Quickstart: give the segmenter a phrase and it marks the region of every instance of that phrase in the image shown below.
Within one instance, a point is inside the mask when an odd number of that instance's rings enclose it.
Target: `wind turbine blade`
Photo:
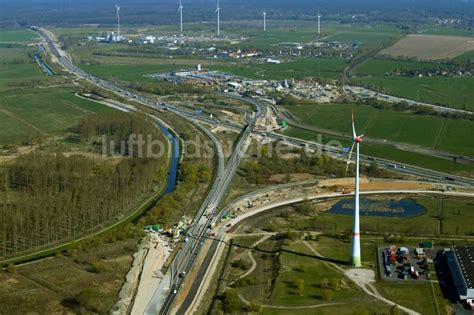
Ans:
[[[355,127],[354,117],[354,113],[352,111],[352,131],[353,139],[355,140],[357,136],[356,134]]]
[[[348,169],[350,164],[351,164],[351,159],[353,151],[355,146],[355,142],[353,142],[349,155],[348,159],[346,163],[347,165],[346,164],[345,176],[347,176]]]

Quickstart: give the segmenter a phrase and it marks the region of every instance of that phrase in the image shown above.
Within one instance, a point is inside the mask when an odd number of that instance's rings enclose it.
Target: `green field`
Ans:
[[[469,36],[474,37],[474,30],[470,29],[452,28],[454,27],[447,26],[433,25],[429,25],[431,26],[426,26],[426,28],[422,27],[419,27],[420,31],[419,33],[421,34],[436,35],[459,36]]]
[[[38,39],[38,38],[37,34],[31,31],[27,30],[1,30],[0,33],[0,43],[15,43],[28,42],[33,41]]]
[[[0,92],[24,86],[29,86],[50,81],[51,79],[46,76],[41,70],[33,58],[29,58],[29,54],[38,52],[38,49],[29,47],[12,45],[14,46],[8,48],[0,46],[0,55],[1,59],[0,66]]]
[[[159,73],[173,71],[183,69],[187,69],[186,65],[172,64],[141,65],[130,65],[118,64],[116,65],[101,65],[95,66],[83,65],[81,66],[84,70],[93,74],[99,77],[105,78],[113,80],[117,80],[135,82],[140,82],[144,81],[153,82],[157,81],[152,79],[144,76],[144,75],[149,74]]]
[[[54,135],[63,132],[67,129],[76,125],[81,118],[91,114],[100,112],[113,111],[113,109],[97,103],[79,98],[74,95],[75,91],[70,88],[56,88],[52,89],[27,89],[20,92],[11,92],[0,95],[0,118],[3,118],[1,123],[10,128],[0,128],[0,143],[4,144],[9,143],[22,141],[28,137],[34,137],[38,135]]]
[[[264,314],[272,314],[271,310],[275,310],[279,307],[287,308],[286,313],[294,311],[291,307],[298,307],[305,315],[309,309],[315,314],[312,306],[321,305],[317,310],[327,311],[333,309],[324,305],[328,303],[339,303],[343,305],[351,305],[351,309],[369,309],[380,312],[389,310],[387,306],[380,303],[364,293],[338,270],[327,263],[316,258],[311,250],[300,241],[285,241],[282,247],[282,251],[275,255],[271,255],[262,251],[279,251],[281,241],[268,240],[258,245],[258,250],[251,251],[256,263],[254,271],[245,277],[250,283],[243,281],[236,285],[232,285],[233,289],[226,288],[226,292],[232,290],[247,300],[262,306]],[[247,250],[239,248],[233,248],[229,262],[245,261],[248,266],[252,264],[247,255]],[[235,279],[245,272],[239,268],[231,267],[227,276],[228,281]],[[323,296],[328,289],[334,294],[328,302]],[[298,279],[304,283],[304,289],[298,289],[295,284]],[[257,239],[246,237],[248,246]],[[241,240],[234,242],[241,244]]]
[[[474,121],[456,120],[433,116],[419,115],[389,110],[382,110],[364,105],[326,104],[318,105],[284,106],[290,111],[303,123],[330,130],[341,132],[348,136],[351,132],[351,125],[350,114],[352,110],[355,114],[358,133],[363,133],[372,138],[390,140],[403,143],[409,143],[436,149],[449,151],[460,154],[474,156],[474,139],[470,136],[474,130]]]
[[[329,279],[334,278],[340,279],[345,277],[339,272],[326,263],[317,260],[313,258],[290,253],[280,253],[280,262],[283,267],[280,270],[275,286],[275,292],[269,304],[276,305],[308,305],[322,303],[320,299],[323,289],[319,287],[321,280],[325,278]],[[335,291],[333,302],[354,302],[362,300],[370,301],[372,299],[366,295],[354,285],[347,289]],[[293,287],[293,281],[298,278],[304,279],[305,285],[304,296],[298,296]],[[299,243],[295,243],[290,246],[292,251],[303,253],[310,255],[315,255],[305,246]],[[350,281],[346,278],[346,282]]]
[[[356,80],[362,85],[387,94],[433,104],[438,104],[460,109],[474,110],[474,78],[472,77],[425,77],[421,78],[417,77],[372,77],[368,78],[363,78]]]
[[[403,71],[416,70],[425,70],[444,69],[448,67],[445,64],[432,62],[412,61],[385,59],[369,59],[369,60],[361,64],[354,69],[354,73],[358,74],[370,76],[383,76],[389,72]]]
[[[393,283],[381,282],[376,284],[376,287],[382,295],[387,297],[389,299],[421,313],[422,314],[438,314],[431,286],[429,283],[412,283],[408,284],[404,283]],[[438,293],[436,297],[438,305],[439,304],[441,314],[445,314],[446,310],[445,305],[449,305],[448,301],[444,300],[439,288],[439,284],[437,283],[433,285]]]
[[[348,63],[342,59],[324,58],[318,59],[299,59],[287,62],[283,62],[279,65],[269,64],[251,64],[247,65],[243,64],[227,65],[212,66],[209,68],[227,72],[240,76],[253,79],[270,79],[274,80],[295,79],[299,79],[315,77],[328,78],[336,79],[340,77],[343,69]]]
[[[103,105],[75,97],[76,88],[66,87],[48,87],[62,79],[53,77],[48,77],[44,74],[31,56],[39,52],[38,48],[17,44],[5,44],[0,46],[0,117],[2,124],[0,131],[0,144],[21,143],[27,139],[50,135],[56,135],[77,124],[81,118],[87,115],[99,112],[113,110]],[[17,42],[22,41],[26,43],[36,39],[34,32],[24,31],[0,31],[0,42],[5,41]]]
[[[474,60],[474,50],[463,54],[462,55],[455,58],[456,61],[465,62],[468,60]]]
[[[456,165],[450,160],[435,157],[396,148],[395,146],[382,144],[375,144],[366,142],[361,149],[361,153],[379,158],[383,158],[405,164],[417,166],[438,171],[466,176],[472,176],[474,173],[474,166],[457,163]],[[311,131],[291,126],[285,131],[286,135],[297,138],[313,141],[318,141],[318,133]],[[333,140],[338,141],[345,147],[351,146],[351,140],[334,136],[322,136],[323,144],[328,144],[329,141]]]
[[[474,78],[470,77],[443,77],[439,76],[431,77],[414,77],[386,76],[386,74],[400,71],[419,70],[441,70],[449,67],[445,64],[434,62],[411,61],[384,59],[368,59],[353,70],[357,77],[353,82],[358,85],[367,86],[372,89],[393,95],[428,103],[445,105],[451,107],[463,109],[474,110]],[[474,52],[468,52],[454,59],[458,61],[464,61],[474,58]]]

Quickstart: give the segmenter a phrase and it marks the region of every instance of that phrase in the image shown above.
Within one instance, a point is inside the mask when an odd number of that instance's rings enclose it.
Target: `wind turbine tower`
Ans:
[[[266,31],[266,13],[267,12],[263,11],[263,19],[264,31]]]
[[[119,4],[116,3],[116,9],[117,25],[117,41],[120,41],[120,8]]]
[[[184,32],[183,31],[183,10],[182,1],[180,0],[179,5],[178,11],[180,14],[180,33]]]
[[[349,262],[350,266],[355,267],[361,267],[360,237],[360,231],[359,208],[359,146],[362,141],[363,135],[357,136],[355,129],[354,116],[352,113],[352,138],[353,144],[350,152],[349,157],[347,162],[346,173],[350,163],[354,147],[356,147],[356,164],[355,181],[354,204],[354,217],[352,233],[352,240],[350,258]]]
[[[217,0],[217,7],[215,12],[217,13],[217,36],[220,36],[220,13],[219,0]]]
[[[321,16],[319,12],[319,10],[317,15],[318,23],[318,37],[320,37],[321,33],[321,22],[320,24],[321,20]]]

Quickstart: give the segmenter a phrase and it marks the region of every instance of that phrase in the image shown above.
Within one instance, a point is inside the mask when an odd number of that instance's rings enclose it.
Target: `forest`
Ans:
[[[139,158],[129,155],[113,158],[106,158],[97,154],[73,154],[53,153],[37,150],[19,157],[0,168],[0,256],[8,256],[16,253],[69,239],[96,229],[122,217],[146,198],[159,191],[166,179],[167,169],[166,153],[162,158]],[[77,129],[82,143],[93,145],[92,151],[97,150],[97,139],[103,135],[116,141],[125,140],[132,134],[150,134],[154,140],[166,141],[160,130],[154,126],[153,122],[145,116],[139,114],[110,113],[91,116],[84,119]]]
[[[364,21],[409,22],[420,23],[430,21],[433,17],[446,18],[459,17],[464,18],[472,28],[474,20],[472,16],[473,1],[421,0],[401,0],[389,1],[367,0],[335,0],[328,2],[316,2],[312,0],[262,0],[258,1],[250,0],[221,0],[222,16],[222,21],[260,19],[262,10],[266,9],[271,19],[292,20],[306,20],[313,21],[318,10],[322,12],[326,20],[332,20],[353,23],[352,14],[358,14]],[[65,26],[76,26],[90,24],[112,25],[116,23],[114,1],[96,0],[48,0],[44,1],[26,0],[16,0],[14,1],[0,1],[0,27],[12,27],[16,22],[22,25],[35,24]],[[142,25],[147,24],[170,25],[177,25],[179,21],[177,11],[179,1],[159,0],[120,0],[123,25]],[[215,22],[215,14],[216,0],[183,0],[183,5],[186,11],[186,23],[197,22]]]

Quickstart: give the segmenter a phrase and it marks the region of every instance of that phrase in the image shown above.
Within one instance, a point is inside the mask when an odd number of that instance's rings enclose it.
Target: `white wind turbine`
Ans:
[[[266,31],[266,14],[267,14],[264,10],[263,13],[263,21],[264,31]]]
[[[178,11],[180,14],[180,31],[182,34],[183,30],[183,8],[182,1],[180,0],[179,4]]]
[[[353,143],[351,148],[347,162],[346,173],[351,162],[351,158],[353,151],[355,145],[356,149],[356,164],[355,181],[354,204],[354,217],[352,235],[352,240],[350,258],[349,264],[353,267],[361,267],[360,233],[359,208],[359,146],[362,141],[363,135],[357,136],[355,129],[354,115],[352,112],[352,139]]]
[[[321,33],[321,22],[320,24],[321,20],[321,16],[319,12],[319,10],[317,15],[318,23],[318,37],[320,37]]]
[[[217,7],[215,13],[217,13],[217,36],[220,36],[220,13],[219,0],[217,0]]]
[[[117,25],[117,41],[120,41],[120,6],[117,2],[116,5],[116,9]]]

